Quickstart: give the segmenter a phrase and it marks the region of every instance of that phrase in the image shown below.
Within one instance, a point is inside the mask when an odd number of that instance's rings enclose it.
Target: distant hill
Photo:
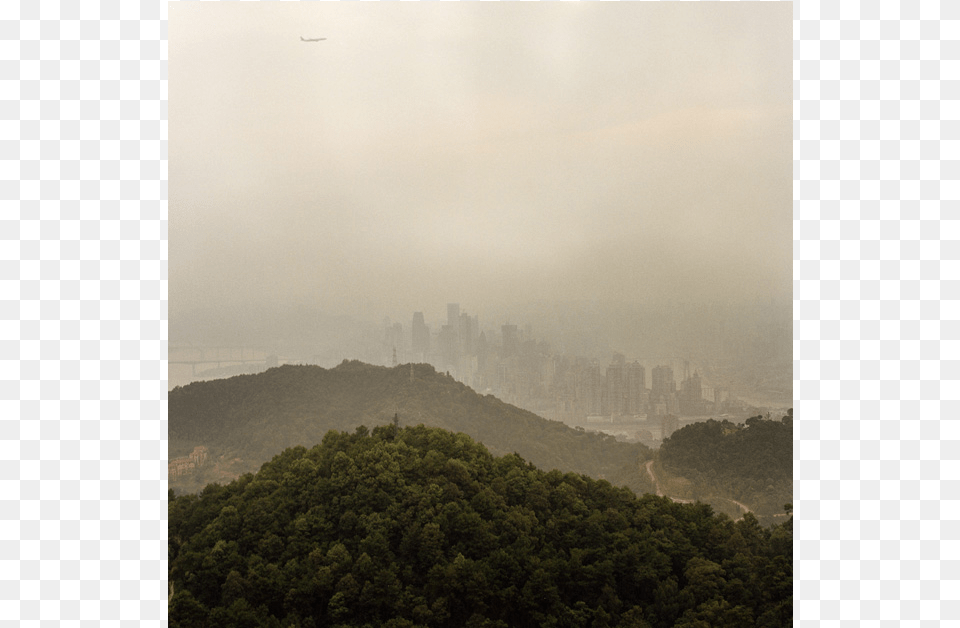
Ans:
[[[557,469],[605,479],[640,493],[654,490],[646,474],[641,473],[641,464],[652,455],[644,445],[617,442],[613,437],[572,428],[502,402],[491,395],[483,395],[424,364],[381,367],[346,360],[334,369],[311,366],[281,366],[261,373],[196,383],[173,389],[169,394],[169,458],[188,457],[198,446],[207,448],[200,467],[183,458],[182,475],[171,477],[170,486],[178,492],[197,492],[209,482],[227,482],[247,472],[253,472],[281,451],[297,445],[312,447],[330,430],[352,431],[361,425],[371,427],[392,423],[396,414],[401,425],[424,425],[464,433],[486,446],[495,456],[516,453],[543,470]]]
[[[750,513],[737,523],[702,504],[679,504],[649,494],[639,498],[630,491],[578,474],[540,471],[516,455],[497,457],[465,435],[421,426],[397,429],[393,426],[328,433],[318,446],[289,448],[255,474],[246,474],[226,486],[210,485],[199,495],[183,495],[169,499],[169,626],[302,627],[336,626],[538,628],[544,626],[666,628],[697,628],[707,626],[787,627],[792,617],[792,519],[765,530]]]
[[[775,515],[782,516],[784,503],[792,502],[793,458],[793,418],[791,413],[780,420],[764,420],[758,416],[747,419],[744,424],[735,424],[729,421],[710,420],[685,426],[666,439],[657,453],[657,466],[666,478],[673,476],[688,480],[687,491],[667,493],[714,503],[715,498],[744,501],[764,523],[769,523]]]

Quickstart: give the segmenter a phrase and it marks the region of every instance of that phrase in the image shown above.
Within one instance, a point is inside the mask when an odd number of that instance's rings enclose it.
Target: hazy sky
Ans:
[[[791,289],[792,150],[791,4],[787,3],[179,3],[169,5],[169,280],[171,316],[209,303],[226,309],[260,301],[307,304],[329,312],[352,312],[364,300],[406,312],[443,309],[446,302],[460,302],[473,313],[484,306],[528,300],[653,300],[671,297],[789,297]],[[302,43],[299,36],[328,38],[320,43]]]

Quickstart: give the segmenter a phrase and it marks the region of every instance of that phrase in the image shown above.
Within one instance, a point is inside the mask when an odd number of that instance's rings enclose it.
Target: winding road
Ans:
[[[648,474],[655,486],[656,495],[661,497],[665,496],[652,468],[654,461],[650,460],[645,463],[646,470]],[[746,504],[730,498],[719,498],[736,504],[741,510],[743,514],[734,521],[738,521],[742,519],[744,513],[753,512]],[[694,503],[694,500],[688,500],[666,496],[672,501],[679,503]],[[775,518],[788,517],[789,515],[784,513],[770,515]]]
[[[665,496],[655,475],[652,470],[653,460],[650,460],[645,464],[647,472],[654,484],[656,489],[656,496]],[[666,496],[672,501],[679,503],[694,503],[694,500],[688,500]]]
[[[658,496],[664,496],[658,481],[652,471],[653,460],[646,461],[646,470],[651,479],[655,486],[656,494]]]
[[[734,503],[740,507],[745,513],[748,512],[752,512],[752,510],[747,506],[739,501],[728,498],[723,498]]]
[[[657,496],[665,496],[662,490],[658,480],[654,474],[652,468],[654,460],[648,460],[645,465],[647,473],[653,482],[655,486]],[[748,512],[752,512],[750,508],[739,501],[728,498],[721,498],[736,504],[744,513]],[[687,500],[666,496],[672,501],[680,503],[694,503],[694,500]],[[742,519],[742,516],[736,520]]]

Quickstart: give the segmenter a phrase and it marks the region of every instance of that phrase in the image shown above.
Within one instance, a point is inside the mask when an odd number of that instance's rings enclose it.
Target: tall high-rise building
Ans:
[[[479,324],[479,316],[475,314],[472,318],[471,329],[472,335],[471,340],[471,344],[475,349],[475,351],[479,344],[480,327]]]
[[[593,363],[580,371],[577,384],[577,403],[579,413],[586,416],[602,414],[602,379],[599,365]]]
[[[676,385],[673,378],[673,371],[671,367],[662,365],[653,368],[651,372],[651,388],[649,401],[652,413],[656,414],[667,413],[674,413],[679,412],[676,395]]]
[[[438,340],[441,356],[444,364],[444,368],[451,368],[456,369],[459,361],[459,348],[458,337],[456,328],[450,325],[442,325]]]
[[[403,331],[401,323],[392,323],[389,317],[383,319],[384,328],[383,343],[386,351],[386,355],[390,355],[391,351],[395,352],[397,348],[404,349],[404,344]]]
[[[668,397],[676,392],[676,385],[674,381],[673,371],[670,366],[661,365],[653,368],[651,372],[651,399],[661,396]]]
[[[460,307],[458,303],[447,303],[447,325],[444,327],[449,329],[444,336],[445,340],[441,342],[441,350],[448,363],[454,365],[458,364],[461,351],[460,342]]]
[[[643,407],[643,393],[645,390],[645,368],[636,361],[626,366],[625,371],[625,414],[632,415],[641,414]]]
[[[501,327],[502,339],[502,358],[507,358],[513,356],[518,355],[520,351],[520,341],[517,326],[506,324]]]
[[[604,410],[604,414],[615,416],[624,414],[625,408],[625,386],[626,382],[623,356],[615,353],[613,361],[608,367],[606,373],[606,396],[607,406]]]
[[[478,369],[482,371],[486,368],[488,356],[488,348],[485,333],[481,332],[478,339],[477,345],[478,365]]]
[[[685,414],[699,414],[702,410],[703,403],[702,394],[702,385],[700,375],[695,371],[693,375],[685,379],[682,383],[680,398],[680,410]]]
[[[476,355],[474,323],[475,319],[464,312],[459,315],[459,330],[460,350],[463,355]]]
[[[447,324],[455,328],[459,325],[460,311],[460,307],[458,303],[447,303]]]
[[[424,321],[424,317],[422,312],[415,312],[413,316],[412,327],[412,351],[416,359],[425,360],[429,352],[430,336],[430,332]]]

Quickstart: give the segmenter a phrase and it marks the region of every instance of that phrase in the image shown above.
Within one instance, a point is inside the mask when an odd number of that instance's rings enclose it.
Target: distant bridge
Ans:
[[[236,364],[255,363],[266,364],[270,357],[267,351],[262,349],[242,347],[207,347],[203,348],[183,347],[169,349],[168,364],[177,364],[190,365],[194,376],[198,365],[214,365],[218,368],[225,364]]]

